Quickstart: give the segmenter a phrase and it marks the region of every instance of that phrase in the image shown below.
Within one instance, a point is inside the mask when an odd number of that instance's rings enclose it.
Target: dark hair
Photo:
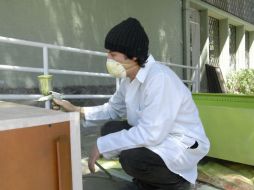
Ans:
[[[140,67],[145,67],[145,63],[147,62],[148,56],[149,55],[144,55],[134,56],[127,54],[126,53],[126,57],[130,59],[133,59],[131,58],[135,57],[138,59],[136,61]]]

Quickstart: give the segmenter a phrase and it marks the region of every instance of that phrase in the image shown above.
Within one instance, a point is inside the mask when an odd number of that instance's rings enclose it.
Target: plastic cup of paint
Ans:
[[[39,77],[38,75],[39,87],[40,93],[45,96],[49,95],[49,92],[52,91],[52,80],[53,76],[51,75],[40,75]]]

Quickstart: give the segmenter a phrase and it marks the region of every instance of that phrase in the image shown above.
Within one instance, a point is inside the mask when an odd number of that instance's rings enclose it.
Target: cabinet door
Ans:
[[[71,161],[70,138],[70,126],[69,122],[63,122],[54,124],[9,130],[4,131],[0,131],[0,189],[7,190],[46,190],[72,190],[72,184]]]

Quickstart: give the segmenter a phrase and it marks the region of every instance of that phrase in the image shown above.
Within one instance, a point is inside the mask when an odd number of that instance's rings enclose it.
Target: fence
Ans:
[[[7,65],[0,65],[0,70],[4,70],[22,72],[42,73],[46,75],[49,74],[57,74],[72,75],[89,76],[104,77],[108,77],[113,78],[109,74],[103,73],[87,72],[68,70],[49,69],[48,62],[48,50],[53,49],[63,51],[73,52],[97,56],[102,56],[106,57],[107,55],[106,53],[95,51],[81,49],[69,47],[55,45],[23,40],[17,39],[4,37],[0,36],[0,42],[5,43],[17,45],[28,46],[40,48],[42,49],[43,59],[43,67],[40,68],[26,67]],[[199,90],[200,76],[200,71],[199,64],[195,67],[190,66],[180,65],[170,63],[160,62],[161,63],[167,65],[171,67],[179,67],[185,69],[190,69],[194,71],[191,80],[183,80],[183,82],[190,84],[193,86],[192,90],[196,92],[200,91]],[[34,99],[38,99],[43,95],[37,94],[0,94],[0,100],[13,100]],[[70,99],[77,99],[106,98],[110,98],[111,95],[99,95],[91,94],[92,95],[83,94],[77,95],[71,94],[67,95],[64,95],[63,98]],[[46,100],[45,104],[45,108],[50,108],[50,102]],[[116,88],[118,88],[120,83],[120,79],[116,79]]]

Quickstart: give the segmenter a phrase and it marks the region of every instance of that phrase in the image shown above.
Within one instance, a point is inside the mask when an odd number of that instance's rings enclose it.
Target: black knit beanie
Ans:
[[[149,40],[146,33],[144,29],[138,20],[134,18],[127,18],[129,19],[123,21],[112,28],[108,33],[105,39],[105,48],[111,51],[116,51],[124,54],[128,56],[135,57],[142,56],[147,57],[148,53]]]

